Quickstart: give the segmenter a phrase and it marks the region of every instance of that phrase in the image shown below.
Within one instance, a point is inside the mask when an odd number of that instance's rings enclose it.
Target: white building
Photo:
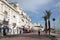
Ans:
[[[10,3],[10,4],[4,0],[0,0],[0,27],[2,28],[1,33],[2,34],[4,34],[5,31],[7,32],[5,34],[10,34],[11,35],[16,34],[20,34],[20,28],[24,28],[21,26],[24,26],[27,30],[27,28],[31,29],[32,27],[31,19],[30,19],[28,15],[27,17],[27,15],[22,9],[22,7],[21,9],[17,3]],[[9,28],[9,31],[6,29],[7,28]],[[6,26],[7,26],[8,27],[6,27]],[[29,26],[30,26],[30,27],[29,28]],[[4,29],[3,30],[3,28],[4,28]],[[6,30],[7,30],[8,31],[6,31]]]
[[[23,9],[19,7],[18,3],[15,2],[15,3],[12,3],[12,6],[13,6],[13,4],[16,5],[14,6],[16,9],[20,13],[20,17],[22,21],[20,22],[21,26],[25,26],[25,28],[29,28],[30,25],[30,28],[32,28],[32,25],[31,24],[33,24],[31,23],[31,20],[28,15],[23,11]],[[16,7],[15,6],[16,6]]]
[[[39,31],[44,31],[44,29],[40,23],[33,23],[33,30],[36,31],[41,30]]]

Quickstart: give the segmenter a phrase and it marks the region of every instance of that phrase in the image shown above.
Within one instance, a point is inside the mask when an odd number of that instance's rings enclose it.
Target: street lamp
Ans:
[[[54,26],[54,33],[55,31],[55,20],[57,19],[53,18]]]

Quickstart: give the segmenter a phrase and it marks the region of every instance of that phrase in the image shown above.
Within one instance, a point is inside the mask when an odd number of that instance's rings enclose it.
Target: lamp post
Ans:
[[[55,20],[57,19],[53,18],[54,26],[54,34],[55,32]]]

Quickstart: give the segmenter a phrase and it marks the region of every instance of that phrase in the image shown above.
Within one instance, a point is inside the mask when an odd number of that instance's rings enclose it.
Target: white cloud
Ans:
[[[9,0],[8,0],[9,2],[12,1],[10,2],[14,1],[15,3],[15,1],[20,3],[21,7],[25,10],[32,11],[30,12],[39,13],[35,10],[39,9],[38,6],[39,6],[43,7],[42,6],[51,2],[53,1],[51,0],[11,0],[13,1]]]
[[[55,8],[56,7],[60,6],[60,2],[58,2],[55,4]]]
[[[46,4],[47,4],[53,0],[20,0],[20,4],[24,10],[28,10],[33,12],[36,13],[37,13],[36,10],[38,9],[37,6],[42,6]]]

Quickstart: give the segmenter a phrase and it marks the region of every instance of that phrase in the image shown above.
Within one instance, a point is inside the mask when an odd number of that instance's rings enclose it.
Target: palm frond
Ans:
[[[44,16],[43,17],[45,21],[47,20],[47,16],[46,15]]]
[[[50,11],[46,10],[46,14],[48,19],[50,19],[51,14],[52,14],[50,10],[48,10]]]

